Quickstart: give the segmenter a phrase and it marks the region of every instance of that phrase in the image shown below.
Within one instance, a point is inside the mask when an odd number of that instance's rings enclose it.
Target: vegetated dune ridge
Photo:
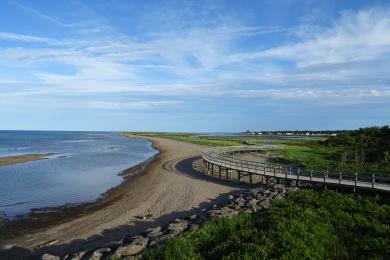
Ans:
[[[51,156],[56,154],[54,153],[48,153],[44,154],[28,154],[13,156],[0,157],[0,166],[7,165],[9,165],[21,163],[38,160],[46,159]]]
[[[26,234],[17,238],[1,243],[3,252],[14,246],[39,252],[47,251],[47,248],[40,248],[40,245],[56,240],[55,246],[51,246],[49,251],[61,255],[99,246],[118,240],[127,235],[137,234],[149,227],[163,225],[176,218],[192,214],[192,210],[221,197],[220,195],[233,191],[236,187],[222,185],[175,172],[173,165],[182,159],[200,155],[202,146],[178,141],[151,137],[144,137],[153,142],[153,146],[161,152],[156,159],[146,168],[144,172],[112,190],[105,199],[109,201],[116,197],[114,202],[98,210],[85,215],[32,234]],[[140,216],[146,216],[147,220],[140,220]]]

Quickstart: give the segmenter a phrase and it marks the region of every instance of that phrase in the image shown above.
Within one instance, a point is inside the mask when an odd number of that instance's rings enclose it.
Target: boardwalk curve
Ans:
[[[298,167],[292,167],[280,164],[265,162],[258,162],[240,159],[233,155],[248,152],[263,152],[280,148],[276,145],[252,145],[250,146],[234,146],[210,148],[203,150],[202,155],[205,173],[215,177],[233,180],[240,182],[248,182],[252,184],[259,182],[268,183],[269,181],[290,183],[295,182],[297,186],[300,183],[307,183],[328,185],[353,188],[354,190],[358,189],[369,189],[382,192],[390,192],[390,179],[388,175],[384,174],[330,172],[326,170],[305,169]]]

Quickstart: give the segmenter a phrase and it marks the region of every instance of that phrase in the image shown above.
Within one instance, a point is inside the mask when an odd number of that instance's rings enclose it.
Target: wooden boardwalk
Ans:
[[[290,182],[295,182],[297,186],[300,183],[307,183],[328,185],[353,188],[354,190],[359,189],[368,189],[383,192],[390,192],[390,177],[385,174],[349,173],[344,173],[340,172],[336,173],[324,170],[304,169],[297,167],[292,167],[280,164],[270,163],[266,163],[238,159],[233,155],[248,152],[268,151],[274,149],[278,149],[278,145],[262,145],[260,146],[236,146],[215,148],[205,149],[202,154],[203,163],[207,173],[215,177],[235,180],[239,182],[248,182],[252,185],[261,179],[261,182],[267,182],[271,180]]]

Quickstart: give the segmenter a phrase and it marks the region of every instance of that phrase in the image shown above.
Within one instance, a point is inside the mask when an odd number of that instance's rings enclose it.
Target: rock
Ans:
[[[115,241],[104,245],[104,248],[108,248],[112,251],[116,250],[118,247],[122,245],[123,244],[119,241]]]
[[[183,219],[176,219],[175,221],[169,224],[167,228],[170,232],[171,233],[176,235],[182,232],[186,229],[187,229],[188,225],[188,221]]]
[[[275,201],[276,200],[280,199],[284,197],[284,194],[282,193],[280,193],[274,196]]]
[[[132,256],[137,254],[141,252],[144,248],[145,249],[149,241],[149,238],[146,238],[142,236],[136,236],[130,244],[126,246],[121,246],[116,250],[115,255],[119,256],[120,257]]]
[[[229,195],[227,199],[230,201],[234,199],[234,196],[230,195]]]
[[[160,226],[156,226],[158,227],[148,229],[146,230],[147,234],[146,236],[149,238],[155,238],[162,235],[163,233]]]
[[[91,255],[89,259],[92,260],[99,260],[104,259],[105,255],[106,255],[111,252],[111,249],[107,247],[103,248],[101,248],[94,251],[92,255]]]
[[[254,213],[260,210],[262,208],[255,204],[253,205],[251,205],[251,209],[250,210]]]
[[[197,215],[195,214],[193,215],[192,215],[188,218],[191,220],[195,220],[197,217]]]
[[[43,254],[41,257],[42,260],[60,260],[60,257],[49,254]]]
[[[67,259],[71,260],[78,260],[83,259],[83,258],[87,253],[89,251],[82,251],[80,252],[75,254],[71,257]]]
[[[210,218],[230,217],[231,216],[239,213],[235,210],[228,207],[224,207],[222,208],[217,210],[213,210],[210,215]]]
[[[259,205],[263,208],[268,208],[270,204],[270,200],[267,198],[266,198],[260,202]]]
[[[165,234],[157,238],[152,239],[150,243],[150,246],[152,246],[161,242],[170,238],[174,237],[174,234]]]
[[[199,224],[191,224],[190,227],[191,230],[195,230],[199,229]]]

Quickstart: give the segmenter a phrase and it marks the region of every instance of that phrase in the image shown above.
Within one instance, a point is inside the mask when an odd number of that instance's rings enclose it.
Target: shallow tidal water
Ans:
[[[74,204],[93,201],[97,199],[107,190],[120,184],[123,180],[119,173],[148,159],[158,152],[151,147],[151,142],[143,139],[127,138],[114,133],[106,132],[73,132],[29,131],[0,131],[0,157],[6,156],[37,153],[58,153],[48,159],[33,161],[12,165],[0,166],[0,218],[11,218],[29,213],[31,209],[62,206],[68,204]]]

